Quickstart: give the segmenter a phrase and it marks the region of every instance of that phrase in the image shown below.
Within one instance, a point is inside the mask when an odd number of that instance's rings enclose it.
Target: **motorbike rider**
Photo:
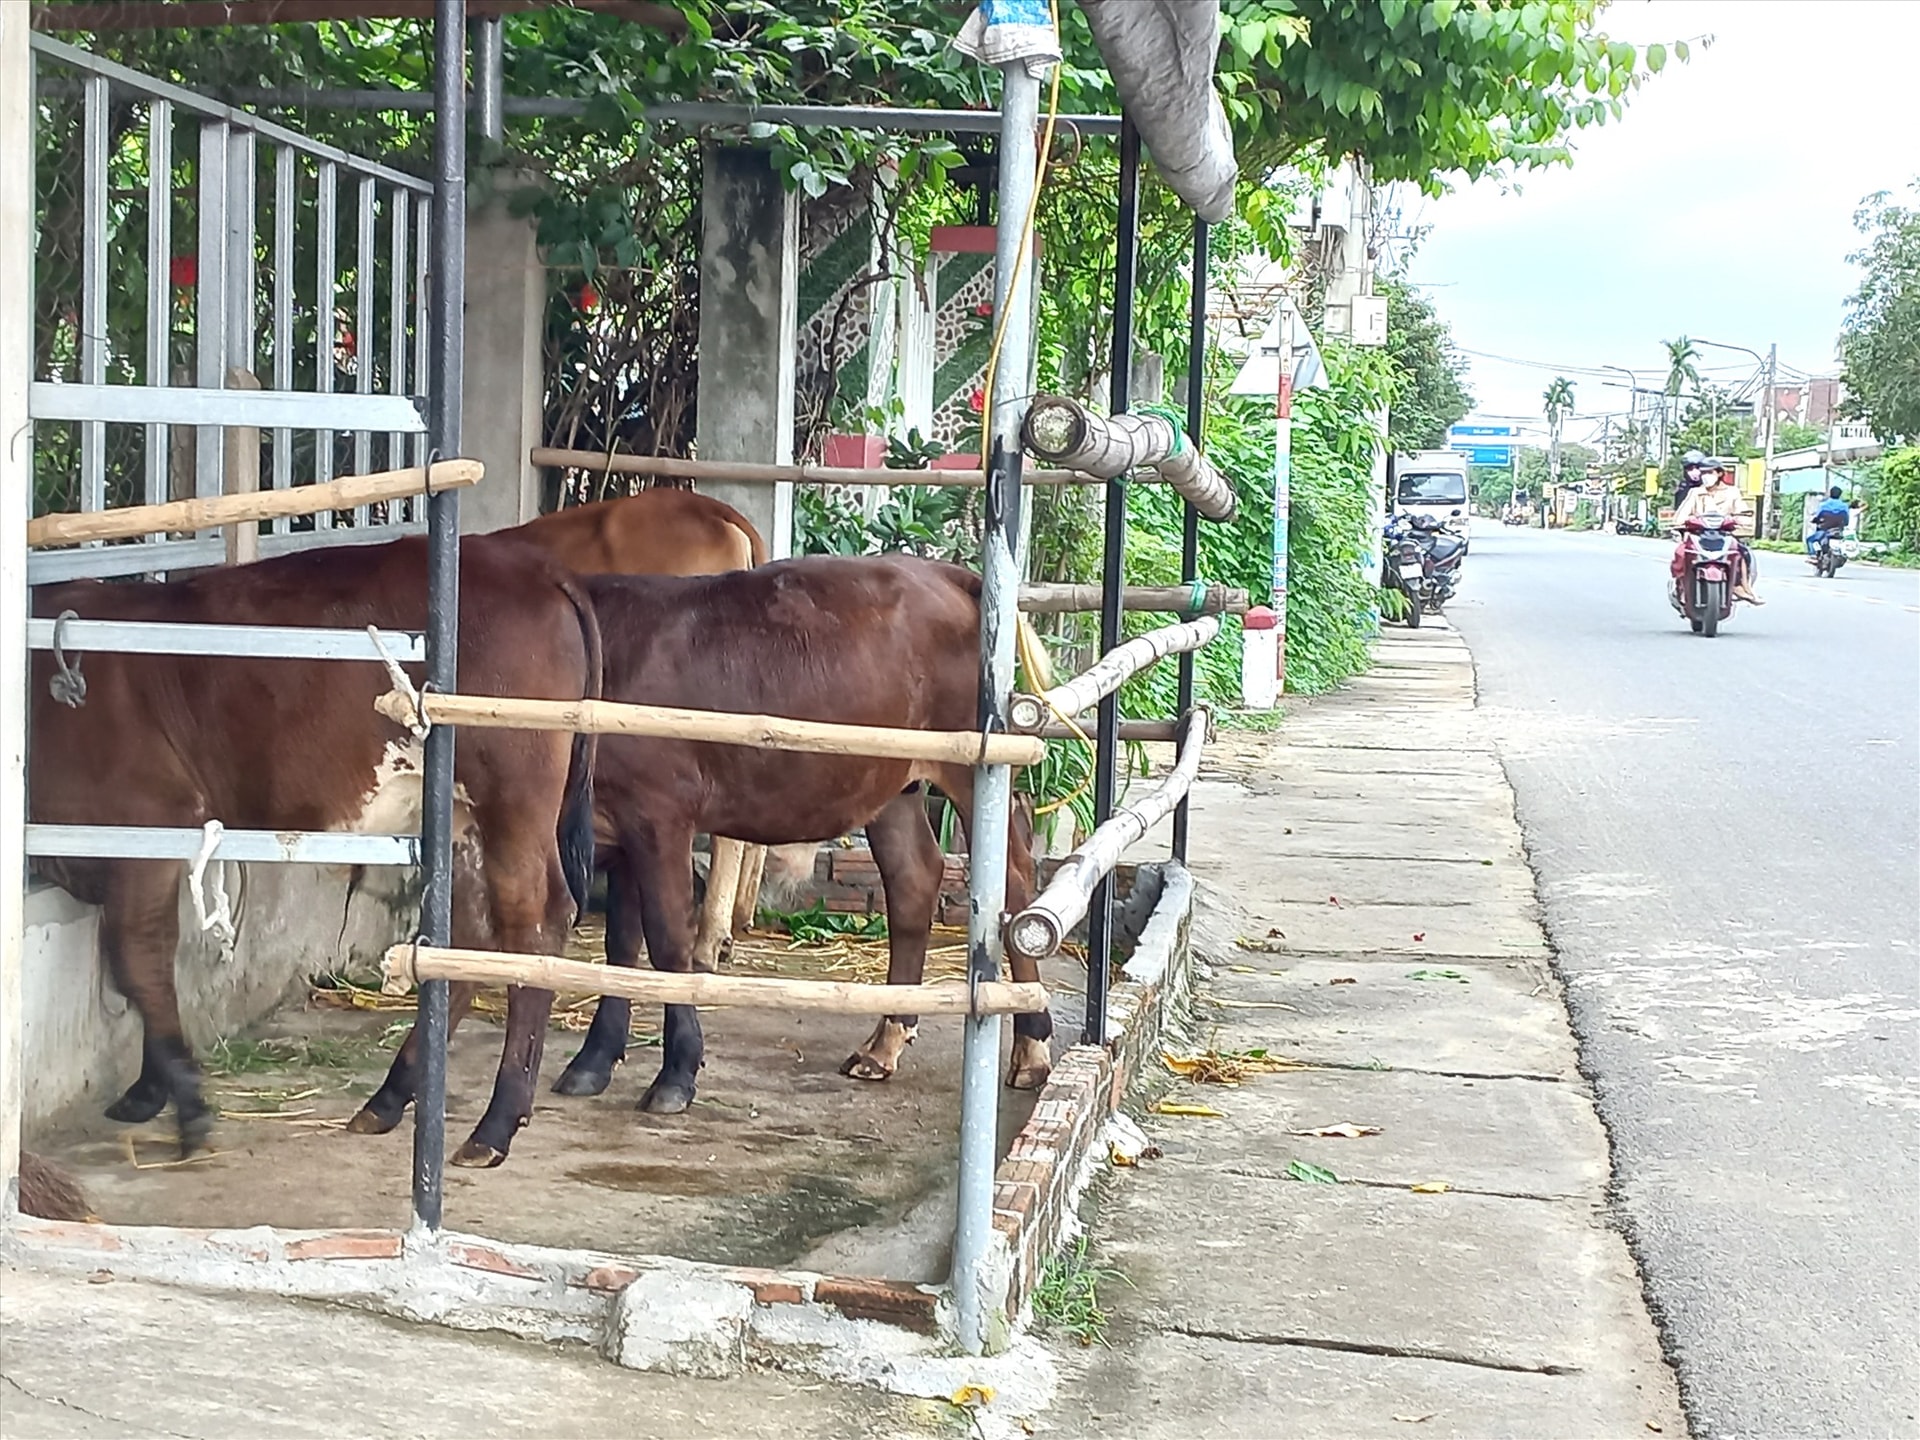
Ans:
[[[1675,494],[1675,506],[1676,514],[1688,495],[1702,483],[1702,473],[1707,459],[1699,449],[1691,449],[1684,455],[1681,478],[1677,484]]]
[[[1816,553],[1819,537],[1822,531],[1832,532],[1836,536],[1852,523],[1852,510],[1843,498],[1841,488],[1837,485],[1832,487],[1817,509],[1812,520],[1813,528],[1806,538],[1806,548],[1810,558]]]
[[[1673,525],[1677,530],[1691,516],[1740,517],[1745,511],[1731,474],[1714,463],[1702,460],[1700,485],[1686,493],[1673,518]],[[1736,537],[1736,573],[1733,579],[1732,593],[1735,598],[1759,606],[1765,603],[1752,588],[1755,569],[1751,548],[1745,541]],[[1676,548],[1673,562],[1674,574],[1680,574],[1684,563],[1684,543]]]

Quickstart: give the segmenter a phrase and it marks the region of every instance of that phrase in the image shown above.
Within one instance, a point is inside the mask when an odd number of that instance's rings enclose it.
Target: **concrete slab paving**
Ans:
[[[1445,958],[1544,958],[1549,952],[1530,917],[1518,911],[1503,913],[1486,906],[1458,901],[1423,905],[1367,905],[1351,902],[1336,907],[1320,902],[1277,902],[1263,900],[1248,909],[1250,934],[1264,938],[1272,928],[1282,932],[1273,942],[1289,954],[1339,953],[1357,958],[1383,955]]]

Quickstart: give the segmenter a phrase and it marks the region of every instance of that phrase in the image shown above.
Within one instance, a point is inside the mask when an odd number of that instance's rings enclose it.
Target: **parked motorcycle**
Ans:
[[[1837,537],[1836,532],[1828,528],[1820,528],[1815,533],[1815,547],[1809,559],[1818,575],[1824,578],[1832,578],[1846,562],[1848,558],[1835,542]]]
[[[1687,619],[1693,632],[1712,639],[1733,610],[1732,585],[1739,551],[1734,533],[1739,521],[1733,517],[1693,515],[1681,527],[1678,573],[1669,576],[1669,601]]]
[[[1438,518],[1421,515],[1396,514],[1388,520],[1385,532],[1388,558],[1387,583],[1406,597],[1407,609],[1404,617],[1409,628],[1417,628],[1423,614],[1438,614],[1457,588],[1466,547],[1466,540]]]

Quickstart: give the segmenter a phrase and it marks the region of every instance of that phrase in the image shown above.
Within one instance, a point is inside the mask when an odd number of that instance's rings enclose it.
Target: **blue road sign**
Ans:
[[[1511,465],[1513,452],[1511,447],[1454,443],[1450,448],[1466,457],[1469,464],[1475,466],[1504,467]]]
[[[1468,425],[1463,424],[1450,427],[1449,438],[1486,437],[1511,437],[1518,434],[1518,428],[1513,425]]]

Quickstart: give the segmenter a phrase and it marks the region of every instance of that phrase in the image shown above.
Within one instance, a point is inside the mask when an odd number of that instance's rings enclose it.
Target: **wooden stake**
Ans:
[[[240,523],[352,508],[361,505],[473,485],[483,477],[485,467],[477,460],[457,459],[436,463],[429,478],[418,466],[285,489],[201,498],[91,512],[50,514],[28,522],[28,546],[51,547],[177,531],[193,531]]]
[[[1202,583],[1196,605],[1194,587],[1185,585],[1165,586],[1129,586],[1123,590],[1122,607],[1125,611],[1156,612],[1184,615],[1245,614],[1249,607],[1249,592],[1214,583]],[[1040,614],[1067,613],[1096,613],[1101,609],[1101,586],[1035,582],[1021,585],[1019,606],[1024,612]]]
[[[631,704],[601,700],[551,701],[429,693],[424,698],[427,722],[453,726],[641,736],[804,752],[953,763],[1024,766],[1038,763],[1044,753],[1044,742],[1033,736],[927,731],[799,720],[782,717]],[[391,691],[375,700],[375,708],[388,718],[407,726],[415,719],[414,702],[401,692]]]
[[[382,990],[397,995],[423,980],[440,978],[486,984],[509,984],[562,993],[613,996],[651,1004],[685,1004],[719,1007],[802,1010],[849,1014],[967,1015],[1041,1013],[1048,1008],[1045,986],[995,981],[978,985],[974,1004],[963,981],[894,985],[641,970],[550,957],[401,944],[388,949],[384,958]]]

